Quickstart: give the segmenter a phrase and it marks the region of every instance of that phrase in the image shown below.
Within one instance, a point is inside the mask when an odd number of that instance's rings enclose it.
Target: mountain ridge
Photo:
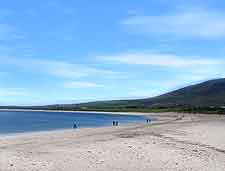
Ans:
[[[129,100],[120,100],[108,101],[104,101],[85,103],[78,104],[79,107],[84,107],[88,108],[89,106],[108,105],[122,105],[122,106],[126,105],[126,104],[134,107],[136,105],[140,105],[140,107],[153,107],[157,106],[162,107],[183,106],[194,106],[205,107],[214,106],[218,107],[221,106],[225,106],[225,78],[221,78],[219,79],[209,80],[198,84],[192,85],[167,93],[155,97],[143,99]]]
[[[225,104],[225,78],[221,78],[219,79],[209,80],[204,82],[193,85],[187,86],[183,88],[154,97],[150,98],[130,100],[123,100],[101,101],[89,102],[85,103],[75,104],[61,104],[41,106],[13,107],[11,108],[35,109],[61,110],[77,110],[110,111],[153,111],[150,109],[159,108],[180,108],[184,109],[197,108],[224,108]]]

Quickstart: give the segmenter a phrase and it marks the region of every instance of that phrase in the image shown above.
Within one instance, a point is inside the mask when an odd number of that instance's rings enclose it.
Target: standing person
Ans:
[[[77,124],[75,122],[73,125],[73,129],[76,129],[77,128]]]

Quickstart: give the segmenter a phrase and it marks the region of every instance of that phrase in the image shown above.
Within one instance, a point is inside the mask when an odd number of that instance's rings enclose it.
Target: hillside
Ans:
[[[183,106],[202,107],[217,106],[215,107],[225,106],[225,79],[215,79],[217,80],[212,80],[204,82],[199,84],[186,87],[172,92],[155,97],[151,98],[135,100],[129,100],[109,101],[95,102],[79,104],[78,105],[74,105],[74,107],[90,109],[88,108],[115,108],[113,107],[122,108],[140,108],[163,107],[168,107]]]
[[[107,111],[140,111],[144,112],[155,111],[172,111],[176,110],[181,111],[194,111],[207,112],[211,110],[215,113],[221,113],[225,113],[223,106],[225,106],[225,79],[215,79],[217,80],[212,80],[204,82],[199,84],[188,86],[178,90],[161,95],[156,97],[143,99],[129,100],[123,100],[103,101],[91,102],[87,103],[75,104],[62,104],[43,106],[30,106],[24,107],[12,106],[0,107],[1,108],[9,108],[32,109],[36,109],[59,110],[84,110]]]
[[[208,81],[195,85],[190,86],[171,92],[154,98],[150,98],[146,100],[146,105],[151,106],[157,105],[162,106],[186,105],[189,106],[225,106],[225,79],[215,79],[217,80],[212,80]]]

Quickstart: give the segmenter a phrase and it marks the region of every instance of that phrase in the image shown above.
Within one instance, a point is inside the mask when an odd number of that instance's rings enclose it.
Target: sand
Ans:
[[[10,136],[0,136],[0,171],[160,171],[164,170],[169,171],[225,171],[225,116],[195,115],[186,115],[182,117],[169,113],[171,114],[160,114],[161,119],[158,123],[120,126],[116,127],[92,128],[87,128],[75,130],[66,130],[23,134]]]

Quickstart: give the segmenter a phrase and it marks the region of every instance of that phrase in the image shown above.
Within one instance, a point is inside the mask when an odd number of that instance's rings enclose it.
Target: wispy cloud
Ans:
[[[218,38],[225,37],[225,14],[219,11],[215,11],[206,9],[199,9],[194,8],[190,9],[185,9],[174,12],[153,16],[155,15],[140,15],[142,16],[137,15],[131,16],[123,20],[122,24],[126,26],[130,32],[143,34],[151,36],[159,35],[160,36],[172,36],[188,38],[201,38],[205,39]]]
[[[3,41],[7,41],[20,40],[25,38],[24,34],[20,33],[15,25],[13,25],[7,22],[8,21],[8,17],[14,16],[12,15],[16,12],[15,11],[8,9],[0,9],[0,40]]]
[[[211,58],[190,57],[174,55],[175,54],[164,54],[140,53],[121,53],[119,54],[118,54],[102,56],[97,57],[98,59],[99,60],[111,62],[120,64],[139,65],[148,65],[164,67],[194,67],[212,65],[220,65],[225,63],[225,61],[217,59]]]
[[[103,85],[91,82],[84,82],[74,81],[70,81],[72,82],[68,82],[64,83],[64,87],[67,88],[73,89],[88,88],[102,88],[105,86]]]
[[[0,22],[0,40],[7,41],[17,40],[24,39],[24,35],[19,33],[18,32],[16,28],[15,27],[8,24],[1,24]]]
[[[104,77],[117,75],[119,73],[113,71],[99,68],[91,67],[90,67],[86,65],[76,64],[63,60],[53,60],[41,58],[31,58],[25,57],[27,58],[21,57],[0,57],[0,65],[6,65],[13,66],[16,68],[20,69],[20,71],[28,71],[31,73],[49,75],[62,78],[66,78],[71,79],[85,77],[93,75],[96,75]]]
[[[17,96],[15,97],[22,96],[29,96],[30,94],[29,93],[24,90],[26,89],[20,88],[0,88],[0,96],[4,97],[5,96]]]
[[[147,98],[156,96],[161,94],[162,92],[161,93],[158,89],[148,88],[150,89],[135,88],[130,88],[128,92],[128,95],[133,98],[135,99],[136,98]]]

